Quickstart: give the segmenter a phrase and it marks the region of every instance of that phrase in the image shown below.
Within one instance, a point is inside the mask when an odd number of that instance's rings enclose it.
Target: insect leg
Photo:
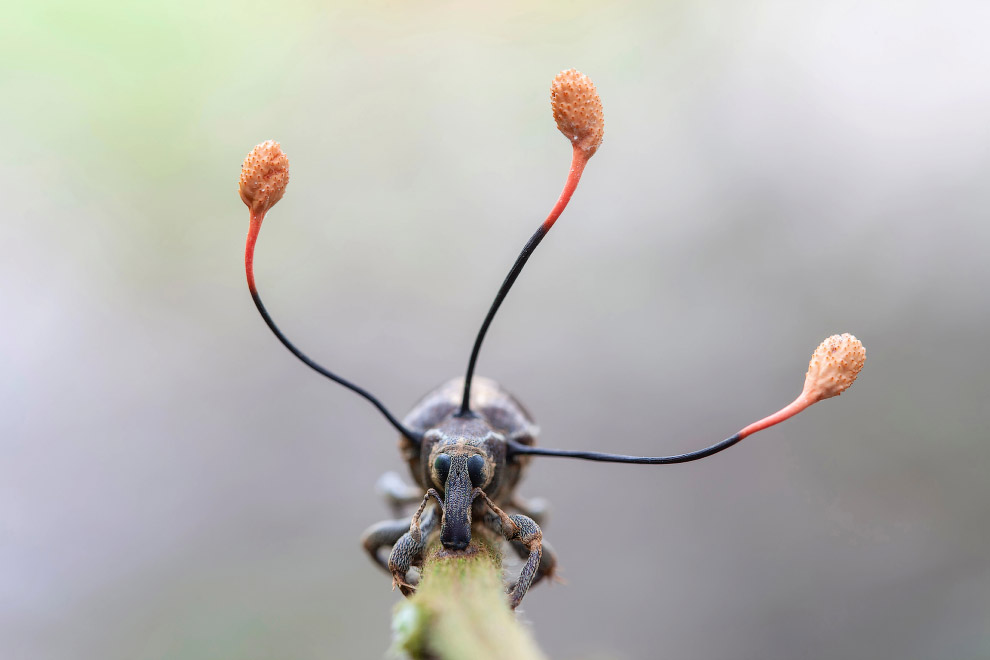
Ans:
[[[421,566],[427,540],[440,522],[440,516],[438,512],[442,510],[442,502],[437,491],[431,488],[427,492],[419,508],[412,518],[407,532],[402,535],[394,545],[388,560],[388,568],[393,577],[393,588],[397,586],[404,595],[408,597],[415,591],[415,585],[410,583],[407,579],[407,573],[412,566]],[[436,499],[438,506],[430,508],[423,513],[431,498]]]
[[[398,519],[382,521],[368,528],[362,536],[362,545],[371,558],[386,571],[389,571],[387,559],[380,554],[380,550],[384,547],[395,545],[402,535],[408,532],[410,524],[409,520]]]
[[[542,532],[537,524],[529,517],[522,515],[508,515],[494,504],[480,489],[475,489],[475,496],[484,498],[492,512],[484,517],[485,524],[509,541],[517,541],[522,544],[528,556],[526,561],[515,583],[509,587],[509,603],[512,610],[517,607],[533,582],[541,562],[543,553],[542,544]]]
[[[542,554],[540,562],[532,582],[531,587],[535,585],[545,578],[549,578],[552,581],[560,581],[556,574],[556,570],[558,561],[556,552],[548,542],[544,539],[542,542]],[[524,560],[528,559],[529,551],[520,541],[512,541],[510,544],[519,557]]]

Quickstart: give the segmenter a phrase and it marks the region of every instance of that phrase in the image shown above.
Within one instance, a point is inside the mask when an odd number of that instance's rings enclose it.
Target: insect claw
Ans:
[[[392,588],[393,592],[397,587],[405,594],[413,592],[416,590],[416,587],[397,575],[393,575]]]

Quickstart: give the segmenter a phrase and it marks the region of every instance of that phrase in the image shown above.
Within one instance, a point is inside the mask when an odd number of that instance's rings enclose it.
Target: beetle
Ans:
[[[551,85],[551,103],[557,127],[572,142],[572,159],[563,190],[549,215],[527,241],[498,291],[475,340],[465,376],[449,381],[428,393],[401,422],[373,394],[316,363],[295,346],[276,325],[258,294],[253,271],[254,250],[264,216],[284,193],[288,180],[288,160],[278,143],[270,141],[258,145],[243,162],[239,187],[240,196],[251,212],[245,255],[245,269],[249,290],[260,315],[281,343],[310,368],[360,395],[374,405],[400,435],[400,448],[416,486],[407,486],[392,472],[379,482],[398,519],[381,522],[366,530],[361,543],[372,559],[392,575],[393,583],[406,597],[416,591],[410,568],[421,566],[427,548],[434,536],[450,554],[470,552],[472,538],[479,533],[508,541],[524,561],[518,577],[507,586],[509,605],[516,609],[532,584],[555,574],[556,555],[544,540],[540,525],[546,508],[539,502],[524,502],[514,491],[533,455],[564,457],[595,461],[646,464],[675,464],[702,459],[729,448],[747,436],[784,421],[818,401],[840,394],[854,381],[865,361],[865,351],[858,339],[848,334],[829,336],[814,353],[801,395],[779,411],[755,422],[722,441],[697,451],[671,456],[645,457],[597,452],[548,449],[536,446],[538,429],[530,414],[507,390],[494,381],[473,376],[481,345],[492,320],[526,263],[568,204],[588,161],[601,144],[604,125],[601,102],[590,78],[572,69],[559,73]],[[420,504],[410,519],[398,518],[404,506]]]
[[[363,545],[370,556],[392,574],[394,584],[407,596],[416,589],[406,576],[411,567],[421,565],[430,535],[439,530],[439,542],[449,551],[466,551],[477,528],[509,542],[525,561],[516,582],[509,587],[510,606],[517,607],[532,583],[553,575],[556,559],[554,553],[543,542],[539,523],[543,510],[514,496],[528,458],[512,453],[513,445],[532,446],[537,434],[537,427],[524,407],[494,380],[475,378],[469,415],[458,414],[464,379],[450,380],[425,396],[403,420],[404,425],[421,439],[413,443],[405,434],[399,439],[402,452],[418,488],[405,487],[390,474],[380,481],[380,488],[395,507],[408,503],[420,503],[412,519],[387,520],[372,527],[363,535]],[[386,561],[379,553],[385,546],[393,546]],[[510,516],[504,509],[519,511]]]

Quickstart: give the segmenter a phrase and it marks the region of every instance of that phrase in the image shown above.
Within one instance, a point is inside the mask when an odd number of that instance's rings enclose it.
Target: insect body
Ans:
[[[698,460],[727,449],[749,435],[786,420],[816,402],[840,394],[853,382],[865,362],[865,352],[860,341],[848,334],[831,336],[815,350],[801,394],[782,410],[749,425],[721,442],[697,451],[672,456],[644,457],[597,452],[548,449],[535,446],[537,428],[521,404],[495,382],[473,376],[482,341],[499,307],[528,260],[568,204],[587,163],[601,143],[603,131],[601,102],[590,79],[572,69],[558,74],[551,88],[552,109],[559,129],[572,143],[572,161],[563,190],[554,208],[525,245],[499,289],[476,337],[464,378],[449,381],[423,398],[401,422],[374,395],[311,360],[282,333],[267,311],[256,288],[253,269],[254,249],[264,216],[283,195],[288,181],[288,160],[277,143],[270,141],[257,146],[243,163],[239,191],[251,213],[245,256],[245,268],[249,289],[257,309],[276,337],[297,357],[314,370],[362,396],[375,406],[400,434],[402,451],[418,488],[403,486],[394,475],[384,480],[384,491],[398,513],[404,505],[419,503],[411,519],[387,520],[368,529],[362,543],[373,559],[392,574],[394,584],[407,596],[416,589],[408,571],[422,563],[426,549],[435,536],[448,553],[470,552],[472,537],[481,533],[508,541],[525,562],[516,581],[508,587],[510,605],[515,609],[533,583],[553,574],[557,558],[542,539],[540,508],[519,500],[514,491],[531,456],[555,456],[597,461],[645,464],[671,464]]]
[[[429,536],[438,529],[440,542],[447,550],[460,551],[468,547],[474,533],[507,539],[525,561],[518,579],[510,590],[510,605],[516,607],[532,583],[552,574],[556,561],[552,551],[545,547],[537,520],[543,512],[538,508],[530,507],[514,496],[514,491],[529,458],[509,452],[513,444],[532,446],[538,429],[522,405],[492,380],[477,378],[474,384],[470,415],[459,415],[463,378],[449,381],[422,399],[403,420],[408,429],[423,434],[421,443],[411,443],[403,436],[402,447],[413,477],[420,489],[406,490],[393,487],[386,495],[394,504],[422,502],[412,519],[386,521],[370,528],[364,535],[363,543],[372,558],[392,573],[396,585],[407,595],[414,589],[406,579],[410,567],[421,565]],[[393,546],[387,562],[378,552],[385,546]],[[520,512],[512,515],[505,513],[505,507]]]

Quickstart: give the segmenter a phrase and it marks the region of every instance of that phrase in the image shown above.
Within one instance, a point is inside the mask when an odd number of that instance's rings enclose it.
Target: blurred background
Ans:
[[[450,2],[41,2],[8,5],[0,32],[2,242],[0,246],[0,656],[12,660],[383,658],[397,592],[359,548],[361,531],[390,514],[373,490],[381,472],[402,469],[393,430],[367,403],[307,370],[270,336],[246,293],[242,261],[248,215],[235,190],[240,164],[255,143],[278,138],[291,160],[292,184],[263,229],[257,255],[259,289],[283,330],[316,359],[374,391],[400,416],[427,390],[464,370],[474,332],[517,252],[553,204],[566,174],[571,150],[552,122],[547,90],[557,71],[575,66],[595,80],[604,103],[607,133],[571,205],[527,267],[489,333],[478,372],[500,380],[534,412],[546,446],[652,454],[689,451],[721,439],[796,397],[812,350],[829,334],[851,331],[864,341],[870,358],[859,382],[847,393],[709,460],[678,466],[625,466],[536,458],[520,492],[554,504],[545,535],[558,551],[566,584],[533,588],[522,614],[549,657],[571,659],[990,658],[990,413],[987,408],[990,174],[990,5],[981,1],[504,2],[489,6]]]

